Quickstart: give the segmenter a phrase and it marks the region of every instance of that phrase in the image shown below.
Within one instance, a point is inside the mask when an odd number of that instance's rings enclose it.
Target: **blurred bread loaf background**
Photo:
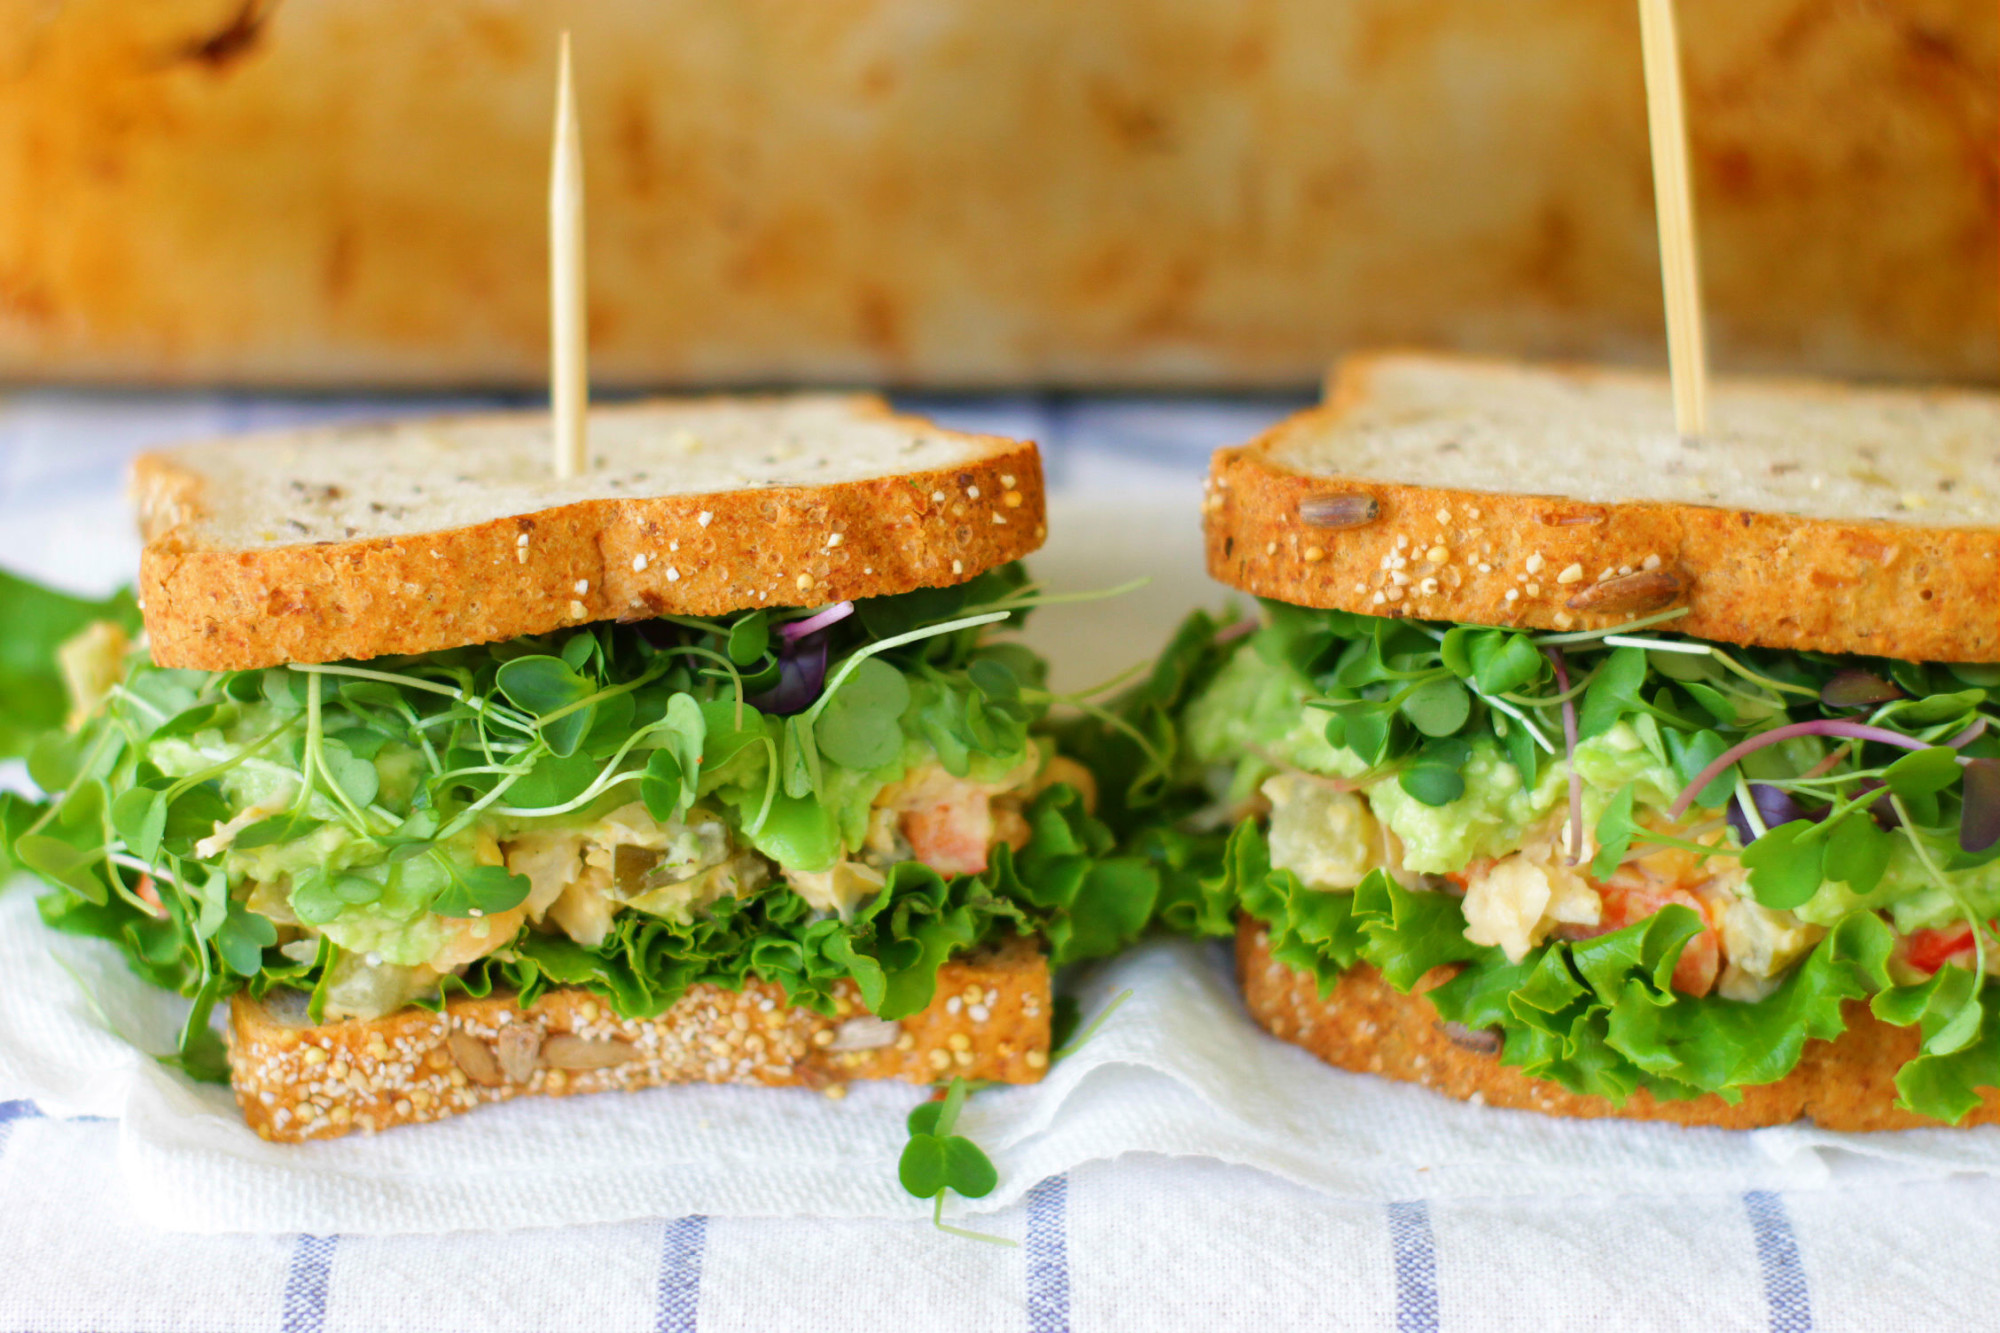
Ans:
[[[667,0],[0,0],[0,380],[137,383],[538,385],[546,378],[545,196],[556,32],[573,28],[586,152],[593,373],[601,384],[867,380],[901,385],[1306,386],[1347,347],[1409,342],[1483,352],[1657,361],[1660,299],[1636,13],[1629,0]],[[1730,369],[1991,382],[2000,370],[1996,142],[2000,142],[2000,12],[1990,0],[1680,0],[1706,290],[1716,362]]]

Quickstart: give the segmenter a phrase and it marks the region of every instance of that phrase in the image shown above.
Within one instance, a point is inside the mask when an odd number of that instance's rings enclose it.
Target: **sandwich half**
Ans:
[[[1185,873],[1169,914],[1187,928],[1234,932],[1245,1001],[1262,1026],[1344,1068],[1424,1083],[1451,1096],[1560,1114],[1750,1127],[1800,1119],[1853,1130],[2000,1120],[2000,936],[2000,401],[1991,396],[1745,382],[1716,390],[1709,438],[1677,438],[1663,379],[1391,354],[1346,362],[1322,405],[1215,459],[1204,508],[1213,575],[1262,599],[1256,623],[1191,622],[1132,708],[1170,787],[1156,849],[1221,844],[1221,871],[1194,888]]]
[[[1044,538],[1040,464],[1033,444],[945,431],[866,398],[808,397],[645,403],[593,412],[591,470],[568,483],[548,478],[546,418],[503,414],[235,439],[140,457],[133,472],[143,534],[141,638],[103,621],[62,650],[78,711],[29,755],[41,803],[9,798],[4,820],[12,856],[50,882],[41,913],[52,926],[114,941],[146,978],[194,999],[179,1060],[230,1077],[248,1122],[266,1138],[297,1141],[439,1118],[496,1100],[693,1080],[826,1086],[869,1077],[1035,1081],[1049,1060],[1051,964],[1111,950],[1145,924],[1155,888],[1149,869],[1106,856],[1111,836],[1090,814],[1092,779],[1043,735],[1044,664],[1006,636],[1038,598],[1017,560]],[[210,1027],[218,1005],[228,1006],[226,1054]]]

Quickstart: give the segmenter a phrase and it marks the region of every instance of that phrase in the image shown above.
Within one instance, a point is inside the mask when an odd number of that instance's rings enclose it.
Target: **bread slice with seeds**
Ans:
[[[777,985],[751,979],[740,992],[699,984],[655,1019],[623,1019],[586,990],[552,990],[523,1010],[508,997],[456,998],[438,1011],[410,1007],[381,1018],[312,1025],[301,992],[275,991],[261,1001],[238,995],[228,1023],[233,1087],[246,1120],[262,1138],[291,1143],[431,1121],[521,1096],[571,1094],[695,1082],[814,1087],[836,1097],[851,1079],[894,1079],[923,1084],[956,1075],[980,1082],[1033,1083],[1049,1064],[1052,1003],[1047,962],[1034,943],[1017,938],[952,960],[939,969],[937,995],[927,1008],[896,1023],[872,1018],[849,982],[840,984],[832,1017],[790,1005]]]
[[[164,666],[225,670],[426,652],[617,618],[718,614],[763,605],[809,605],[959,583],[1037,548],[1045,536],[1041,469],[1033,443],[955,432],[894,412],[874,396],[808,395],[654,401],[594,409],[590,418],[591,469],[570,482],[551,478],[548,417],[538,413],[473,415],[231,438],[140,456],[132,478],[145,543],[139,581],[154,661]]]
[[[1793,381],[1720,381],[1710,399],[1711,434],[1695,441],[1677,436],[1664,377],[1600,369],[1533,367],[1414,353],[1351,357],[1331,376],[1326,402],[1215,458],[1205,505],[1209,568],[1217,578],[1249,592],[1295,604],[1374,614],[1560,630],[1599,628],[1679,605],[1676,632],[1765,647],[1858,653],[1913,660],[1988,661],[2000,658],[2000,396],[1976,392],[1863,389]]]
[[[1347,969],[1323,999],[1311,975],[1293,970],[1271,957],[1267,930],[1244,916],[1236,940],[1238,974],[1249,1013],[1267,1030],[1342,1069],[1414,1082],[1459,1100],[1578,1118],[1620,1118],[1735,1129],[1758,1128],[1809,1120],[1823,1129],[1857,1132],[1941,1126],[1941,1122],[1898,1106],[1897,1072],[1917,1054],[1922,1038],[1916,1027],[1895,1027],[1874,1017],[1865,1002],[1851,1001],[1843,1008],[1847,1030],[1833,1041],[1811,1040],[1793,1071],[1775,1082],[1742,1088],[1735,1104],[1713,1093],[1679,1101],[1656,1099],[1642,1089],[1620,1106],[1603,1097],[1580,1095],[1501,1063],[1499,1039],[1491,1033],[1441,1023],[1421,981],[1408,995],[1397,991],[1366,963]],[[2000,1124],[2000,1090],[1985,1088],[1979,1104],[1958,1125]]]

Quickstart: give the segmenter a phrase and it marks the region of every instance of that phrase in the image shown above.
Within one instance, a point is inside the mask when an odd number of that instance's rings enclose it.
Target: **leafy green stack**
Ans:
[[[1875,589],[1830,576],[1852,540],[1923,553],[1928,533],[1899,524],[1706,511],[1669,493],[1638,504],[1595,493],[1546,498],[1455,489],[1449,462],[1305,467],[1278,442],[1309,427],[1329,455],[1371,394],[1350,381],[1346,398],[1246,449],[1219,454],[1208,513],[1212,569],[1266,597],[1260,624],[1191,620],[1125,714],[1146,745],[1105,738],[1102,765],[1138,766],[1127,822],[1156,821],[1140,842],[1169,877],[1161,913],[1183,929],[1236,936],[1245,997],[1262,1024],[1346,1068],[1423,1082],[1453,1095],[1571,1115],[1622,1115],[1740,1126],[1796,1119],[1853,1129],[2000,1119],[2000,940],[2000,734],[1993,729],[2000,665],[1927,664],[1887,654],[1953,633],[1987,644],[1997,617],[1988,529],[1984,595],[1933,598],[1953,569],[1880,570],[1926,588],[1906,620],[1828,613],[1866,605]],[[1726,580],[1735,564],[1787,562],[1799,581],[1791,604],[1763,606],[1770,629],[1736,642],[1678,632],[1744,614]],[[1390,414],[1435,439],[1475,439],[1493,418],[1444,410],[1434,363],[1427,408]],[[1452,611],[1499,606],[1513,624],[1467,623]],[[1579,382],[1547,373],[1575,408]],[[1552,445],[1551,476],[1570,461]]]
[[[207,671],[161,667],[108,624],[64,650],[87,715],[33,742],[28,767],[46,800],[5,799],[10,854],[50,883],[41,914],[55,928],[112,940],[146,978],[194,999],[178,1059],[194,1073],[224,1072],[209,1013],[235,996],[230,1072],[251,1123],[272,1138],[312,1137],[438,1116],[508,1096],[683,1080],[831,1083],[857,1076],[1038,1078],[1048,1056],[1048,965],[1112,951],[1146,923],[1157,888],[1145,865],[1108,857],[1110,833],[1087,812],[1090,776],[1035,732],[1051,701],[1040,660],[994,634],[1019,624],[1039,594],[1011,562],[956,583],[808,608],[602,621],[408,656]],[[55,633],[75,629],[77,607],[15,583],[7,593]]]

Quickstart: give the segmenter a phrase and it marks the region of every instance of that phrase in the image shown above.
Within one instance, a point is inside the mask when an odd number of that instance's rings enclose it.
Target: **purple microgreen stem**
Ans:
[[[1249,636],[1261,627],[1255,618],[1246,618],[1234,622],[1219,629],[1214,636],[1213,642],[1218,646],[1226,645]]]
[[[1813,720],[1780,726],[1758,734],[1726,750],[1689,782],[1668,809],[1669,818],[1678,819],[1684,814],[1696,795],[1718,776],[1747,755],[1792,738],[1811,735],[1840,737],[1863,741],[1871,741],[1915,751],[1933,748],[1930,744],[1888,729],[1837,720]]]
[[[788,644],[805,636],[826,628],[852,615],[855,609],[851,600],[833,604],[806,618],[779,625],[778,633]]]

